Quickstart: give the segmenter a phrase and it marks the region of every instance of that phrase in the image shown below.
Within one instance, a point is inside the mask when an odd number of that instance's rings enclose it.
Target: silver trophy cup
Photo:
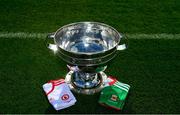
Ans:
[[[78,23],[74,23],[63,26],[54,33],[49,34],[47,38],[48,48],[52,50],[63,60],[68,63],[67,67],[68,67],[70,71],[66,74],[65,80],[69,85],[72,90],[79,93],[88,94],[93,94],[100,91],[104,86],[106,82],[107,75],[103,72],[106,68],[107,67],[107,63],[115,57],[117,53],[117,50],[122,50],[126,49],[126,44],[122,43],[122,38],[124,38],[119,32],[112,27],[108,25],[102,23],[94,22],[76,22]]]

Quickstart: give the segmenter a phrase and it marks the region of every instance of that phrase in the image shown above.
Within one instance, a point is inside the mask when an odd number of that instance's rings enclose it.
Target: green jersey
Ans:
[[[104,88],[101,92],[100,98],[99,99],[99,103],[102,105],[108,106],[114,108],[118,110],[122,110],[123,107],[125,103],[125,100],[127,96],[130,86],[127,84],[122,83],[118,81],[115,82],[115,83],[111,85]]]

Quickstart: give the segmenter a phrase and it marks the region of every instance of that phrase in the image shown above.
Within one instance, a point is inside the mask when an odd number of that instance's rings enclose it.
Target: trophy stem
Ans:
[[[104,72],[94,73],[88,73],[80,71],[74,72],[76,71],[70,71],[66,76],[65,81],[66,79],[66,81],[69,85],[72,90],[78,93],[87,94],[93,94],[99,92],[103,88],[105,84],[104,83],[107,77],[105,73]]]
[[[93,88],[97,86],[98,86],[98,85],[101,81],[101,79],[98,75],[98,73],[88,73],[81,71],[76,71],[78,72],[74,72],[72,75],[73,82],[77,87],[82,88]]]

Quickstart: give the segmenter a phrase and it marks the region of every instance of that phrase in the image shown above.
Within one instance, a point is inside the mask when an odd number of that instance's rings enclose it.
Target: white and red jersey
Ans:
[[[104,87],[110,86],[116,83],[114,82],[117,82],[117,79],[111,76],[107,77],[107,79],[105,81],[105,86]]]
[[[71,106],[75,104],[76,100],[76,99],[70,90],[70,89],[67,83],[66,84],[64,79],[59,79],[57,80],[52,80],[47,83],[43,85],[43,89],[45,92],[49,101],[56,110],[58,110],[66,108]]]

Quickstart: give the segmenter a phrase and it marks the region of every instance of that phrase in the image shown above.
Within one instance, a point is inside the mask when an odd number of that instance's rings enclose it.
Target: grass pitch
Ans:
[[[56,79],[62,77],[64,77],[67,71],[65,62],[54,56],[52,52],[48,50],[44,44],[44,40],[32,39],[23,39],[15,38],[11,39],[3,38],[0,41],[0,50],[1,54],[0,58],[1,62],[0,71],[1,90],[2,92],[0,97],[1,101],[0,107],[1,113],[178,113],[179,111],[178,107],[180,101],[178,97],[179,95],[179,75],[180,59],[179,55],[180,49],[180,40],[148,40],[144,39],[138,40],[129,39],[129,46],[128,50],[120,52],[118,56],[110,63],[106,71],[108,75],[116,76],[120,81],[131,85],[131,87],[128,98],[124,107],[123,111],[108,110],[97,103],[99,94],[91,96],[79,95],[75,94],[77,101],[76,105],[61,111],[57,112],[50,106],[42,89],[43,84],[52,79]]]
[[[180,87],[179,83],[180,79],[180,70],[179,72],[180,64],[180,39],[178,39],[180,30],[180,3],[176,0],[111,0],[113,1],[105,0],[55,0],[51,1],[45,0],[25,0],[0,0],[0,37],[0,92],[0,113],[73,113],[156,113],[180,113],[179,107],[180,105]],[[129,84],[131,87],[126,103],[122,111],[109,110],[101,106],[97,103],[99,94],[90,96],[75,94],[78,101],[75,105],[69,108],[56,112],[48,102],[42,88],[43,84],[52,79],[64,77],[67,72],[66,63],[61,60],[46,48],[43,37],[27,39],[21,39],[18,37],[1,37],[2,33],[11,32],[15,33],[20,32],[44,33],[53,32],[61,26],[75,21],[97,21],[106,23],[116,28],[119,32],[131,34],[135,35],[135,33],[140,34],[154,35],[163,33],[169,35],[177,35],[171,39],[167,39],[161,36],[158,40],[150,35],[140,39],[140,36],[133,36],[134,39],[129,39],[129,46],[127,50],[119,52],[118,56],[109,64],[107,69],[105,72],[109,75],[116,76],[119,81]]]

